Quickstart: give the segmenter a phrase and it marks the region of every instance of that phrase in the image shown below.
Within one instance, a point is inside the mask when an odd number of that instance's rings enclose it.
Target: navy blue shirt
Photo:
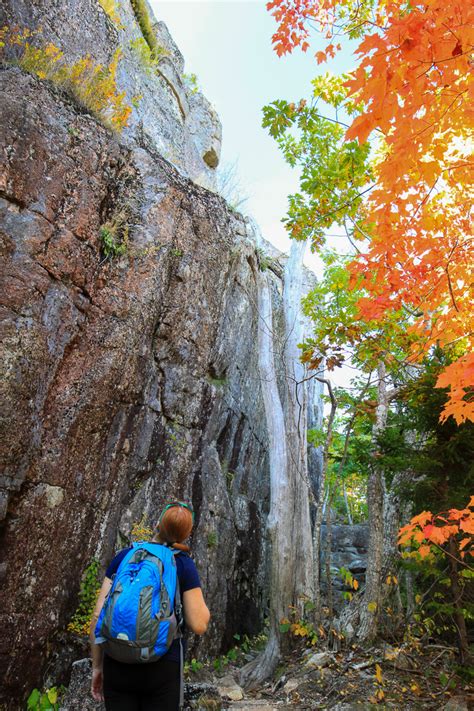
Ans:
[[[189,590],[201,587],[199,575],[194,562],[187,553],[180,551],[175,557],[177,569],[177,573],[181,597],[186,590]],[[113,559],[108,566],[105,575],[107,578],[112,579],[116,573],[120,564],[126,555],[131,550],[131,546],[120,551]],[[175,639],[169,650],[161,659],[170,661],[180,662],[180,645],[179,640]],[[186,649],[186,641],[184,638],[183,642],[184,652]]]

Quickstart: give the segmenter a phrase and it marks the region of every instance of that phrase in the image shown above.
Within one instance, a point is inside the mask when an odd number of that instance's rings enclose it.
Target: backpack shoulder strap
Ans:
[[[184,615],[180,589],[179,578],[176,570],[176,582],[175,605],[175,613],[177,620],[177,635],[180,652],[180,683],[179,706],[180,710],[184,704],[184,658],[183,639]],[[173,549],[173,561],[177,569],[176,557],[181,551],[178,549]]]
[[[175,605],[175,613],[177,618],[178,624],[178,628],[179,636],[182,637],[183,635],[182,630],[184,622],[184,616],[183,611],[181,594],[178,574],[176,570],[176,582]],[[177,569],[176,557],[181,551],[177,549],[173,549],[173,553],[174,563]]]

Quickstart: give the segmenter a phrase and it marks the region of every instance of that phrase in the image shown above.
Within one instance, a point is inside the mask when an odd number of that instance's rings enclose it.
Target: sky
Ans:
[[[223,134],[221,165],[237,162],[241,192],[249,198],[240,211],[255,218],[265,238],[284,251],[288,251],[290,241],[280,220],[286,213],[288,194],[295,191],[298,184],[296,171],[290,168],[281,156],[276,143],[261,126],[263,105],[280,98],[295,101],[310,96],[311,80],[319,70],[313,54],[324,45],[314,46],[305,54],[299,50],[283,58],[278,58],[272,47],[271,38],[277,24],[266,9],[264,0],[178,0],[168,1],[150,0],[157,19],[164,21],[185,59],[185,73],[196,73],[200,88],[215,108],[222,122]],[[330,67],[335,71],[344,71],[352,61],[347,54]],[[319,260],[307,251],[306,264],[320,274]],[[341,236],[339,243],[342,249],[346,248]]]

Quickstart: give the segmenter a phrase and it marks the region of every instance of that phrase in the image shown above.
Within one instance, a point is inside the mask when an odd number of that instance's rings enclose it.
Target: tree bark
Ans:
[[[329,494],[329,503],[327,511],[326,520],[327,534],[325,544],[325,571],[327,591],[326,594],[329,619],[332,619],[334,612],[332,579],[331,572],[332,550],[332,521],[331,516],[332,498],[332,493]]]
[[[295,572],[292,595],[295,605],[299,607],[301,617],[304,613],[304,600],[313,598],[313,565],[310,511],[311,486],[308,473],[308,450],[307,433],[308,393],[307,368],[301,361],[301,351],[298,346],[305,338],[305,319],[301,306],[303,275],[303,260],[306,249],[306,242],[293,240],[283,276],[283,310],[285,322],[284,347],[283,353],[286,390],[284,400],[286,425],[288,478],[293,488],[294,513],[293,518],[292,540]]]
[[[389,403],[387,395],[386,372],[385,364],[381,362],[377,366],[378,378],[378,392],[376,418],[372,433],[373,445],[373,463],[370,470],[367,490],[369,529],[368,559],[365,586],[360,608],[360,615],[357,636],[362,641],[369,641],[375,638],[377,634],[382,600],[382,584],[384,541],[384,493],[383,472],[377,461],[378,452],[377,445],[377,438],[386,426]]]
[[[285,316],[284,367],[284,387],[283,398],[279,391],[275,361],[275,343],[273,327],[271,288],[267,271],[254,270],[258,288],[258,362],[269,440],[270,486],[270,509],[267,525],[270,561],[270,625],[268,641],[264,652],[241,670],[240,681],[247,688],[253,688],[272,674],[279,660],[281,649],[280,619],[288,617],[290,606],[301,606],[304,598],[312,598],[312,547],[309,505],[310,490],[307,468],[307,403],[305,373],[299,358],[298,344],[303,338],[302,327],[300,286],[304,244],[293,242],[284,275],[284,292],[283,299]]]
[[[321,546],[321,529],[324,511],[323,502],[325,487],[326,476],[329,458],[329,450],[332,439],[332,434],[334,418],[336,413],[337,403],[330,381],[323,378],[316,378],[327,386],[331,402],[331,408],[328,419],[328,424],[323,453],[323,461],[321,474],[319,482],[319,489],[318,502],[313,531],[313,554],[314,560],[313,564],[314,610],[314,619],[315,623],[320,623],[322,614],[321,587],[320,558]]]
[[[343,495],[348,521],[348,525],[353,525],[353,521],[348,500],[345,482],[343,481],[342,483]]]
[[[455,611],[454,614],[454,619],[458,634],[458,642],[460,657],[460,662],[467,667],[471,665],[471,658],[466,623],[465,619],[462,612],[462,589],[459,583],[459,578],[458,563],[455,561],[459,554],[454,540],[452,537],[448,543],[448,549],[451,556],[448,556],[449,568],[449,575],[451,582],[451,593]]]

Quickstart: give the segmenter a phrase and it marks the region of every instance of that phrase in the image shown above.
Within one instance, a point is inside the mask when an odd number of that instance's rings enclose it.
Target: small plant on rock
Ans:
[[[159,52],[159,45],[153,29],[152,22],[147,5],[146,0],[131,0],[132,9],[133,9],[135,17],[141,30],[142,34],[152,53],[156,57]]]
[[[271,263],[270,256],[266,255],[263,249],[257,246],[256,251],[257,260],[258,266],[260,271],[266,271],[269,267]]]
[[[342,578],[344,585],[352,590],[357,591],[359,584],[358,582],[347,568],[341,567],[339,570],[339,576]],[[348,591],[344,591],[342,595],[345,599],[350,601],[353,596],[353,592]]]
[[[129,229],[126,212],[122,211],[113,216],[110,220],[103,224],[100,229],[100,237],[102,250],[106,258],[112,259],[123,255],[127,252]]]
[[[130,535],[132,541],[151,541],[153,537],[154,533],[152,528],[147,525],[147,521],[146,516],[143,516],[141,520],[133,524]]]
[[[312,623],[303,617],[300,617],[299,610],[295,607],[291,606],[289,609],[289,616],[280,620],[280,631],[284,633],[289,632],[295,637],[305,638],[314,646],[317,642],[319,637],[324,631],[320,628],[319,636]],[[312,604],[308,600],[305,604],[305,612],[308,613],[312,612]]]
[[[209,548],[214,548],[217,546],[218,540],[217,532],[213,531],[212,531],[208,534],[207,539],[207,544]]]
[[[79,636],[87,636],[89,633],[92,615],[97,599],[100,588],[100,582],[98,577],[99,563],[96,559],[93,559],[86,568],[84,572],[80,588],[79,597],[79,604],[68,626],[67,630]]]
[[[196,673],[200,671],[203,667],[203,663],[199,661],[194,658],[192,658],[190,662],[186,662],[184,667],[184,671],[186,675],[189,675],[189,673]]]
[[[44,691],[41,691],[36,688],[32,691],[27,700],[27,711],[57,711],[60,707],[60,698],[64,691],[64,687],[52,687]]]
[[[194,94],[198,93],[199,89],[197,74],[193,73],[184,73],[182,76],[182,80],[186,88],[189,93]]]
[[[149,45],[143,37],[138,38],[130,41],[130,46],[140,64],[148,75],[157,70],[159,63],[164,57],[168,56],[168,52],[162,47],[156,44],[156,48],[152,51]]]

